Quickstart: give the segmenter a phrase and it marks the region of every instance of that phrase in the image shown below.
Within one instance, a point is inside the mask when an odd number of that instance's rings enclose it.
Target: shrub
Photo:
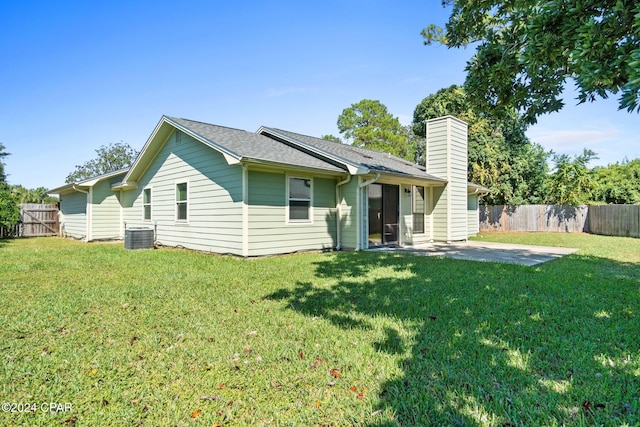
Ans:
[[[0,185],[0,228],[10,228],[19,222],[20,218],[18,205],[9,189],[7,185]]]

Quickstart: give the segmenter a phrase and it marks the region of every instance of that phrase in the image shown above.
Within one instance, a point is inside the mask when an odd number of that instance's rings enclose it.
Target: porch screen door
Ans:
[[[399,221],[399,186],[395,185],[383,184],[383,243],[387,244],[396,243],[398,242]]]

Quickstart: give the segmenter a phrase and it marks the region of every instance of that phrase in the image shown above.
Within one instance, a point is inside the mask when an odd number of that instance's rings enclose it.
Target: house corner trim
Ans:
[[[242,165],[242,256],[247,257],[249,256],[249,217],[248,194],[248,172],[247,165]]]

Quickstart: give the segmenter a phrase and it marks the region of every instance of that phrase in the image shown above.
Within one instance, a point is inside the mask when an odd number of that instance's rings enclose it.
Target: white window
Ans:
[[[413,196],[413,230],[414,234],[424,234],[425,230],[425,214],[426,210],[425,191],[425,187],[421,186],[414,186]]]
[[[188,187],[186,182],[176,184],[176,221],[187,221],[188,217]]]
[[[291,222],[311,222],[311,187],[312,183],[311,179],[290,177],[288,181],[288,220]]]
[[[151,188],[147,188],[143,190],[143,218],[146,222],[151,220],[151,205],[152,201],[151,196]]]

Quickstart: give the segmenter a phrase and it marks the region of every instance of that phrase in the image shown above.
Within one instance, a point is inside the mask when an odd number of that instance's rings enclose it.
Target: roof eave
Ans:
[[[125,174],[129,169],[121,169],[116,171],[110,172],[93,177],[84,180],[78,181],[54,188],[47,191],[48,194],[62,194],[71,193],[77,191],[76,188],[88,189],[94,186],[99,182],[104,180],[121,174]]]
[[[122,182],[116,183],[111,186],[112,190],[130,190],[135,189],[138,187],[138,183],[135,181],[130,181],[126,182]]]
[[[47,194],[56,194],[60,195],[61,194],[65,194],[74,192],[74,184],[69,184],[48,190],[47,189]]]
[[[389,176],[395,178],[403,178],[409,181],[417,181],[428,184],[434,186],[444,186],[449,182],[445,179],[432,176],[424,176],[409,174],[398,172],[387,171],[372,169],[370,173],[380,173],[381,177]]]
[[[300,165],[296,165],[289,163],[275,162],[261,159],[249,158],[242,158],[241,164],[249,166],[255,166],[276,169],[282,171],[284,168],[292,170],[309,171],[309,172],[318,173],[325,175],[338,176],[347,174],[347,171],[342,170],[331,170],[309,166]]]
[[[480,185],[472,183],[468,183],[467,186],[467,191],[469,195],[474,194],[482,195],[491,193],[492,191],[489,189]]]

